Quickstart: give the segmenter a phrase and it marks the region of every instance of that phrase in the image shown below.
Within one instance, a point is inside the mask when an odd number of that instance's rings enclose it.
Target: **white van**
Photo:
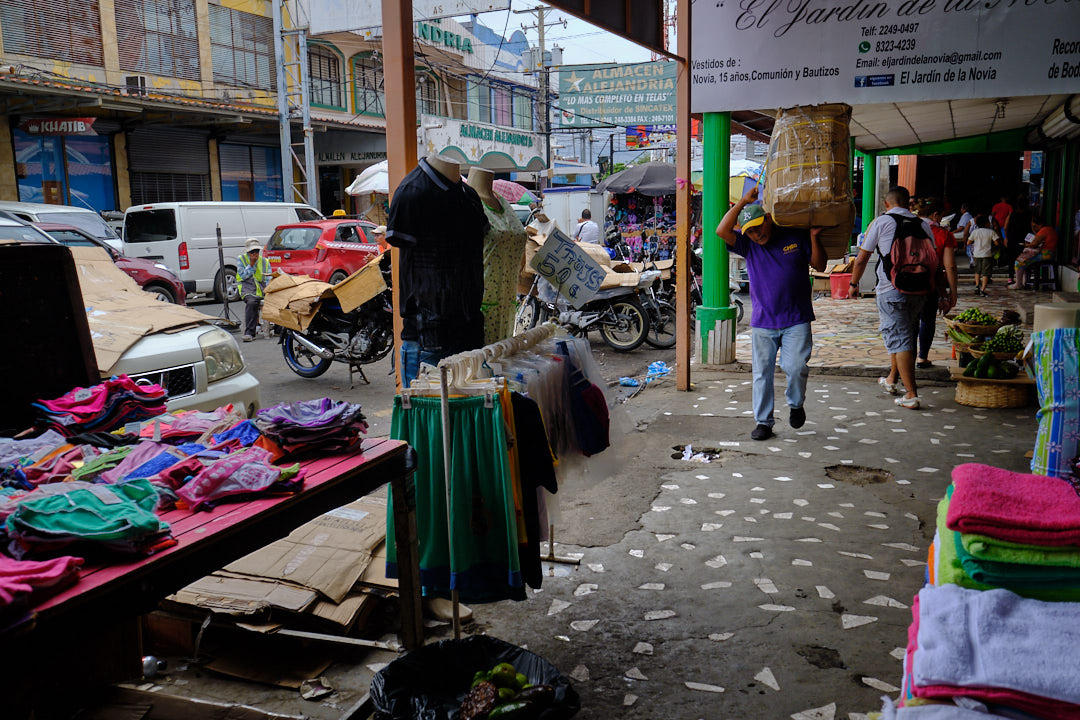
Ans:
[[[322,219],[323,215],[309,206],[296,203],[250,202],[164,202],[130,207],[124,216],[123,251],[128,256],[150,259],[165,264],[179,277],[188,293],[213,293],[220,302],[226,289],[231,301],[237,297],[235,279],[237,261],[247,238],[253,237],[265,244],[278,226]],[[221,231],[225,272],[223,277],[219,264],[217,237],[218,225]]]

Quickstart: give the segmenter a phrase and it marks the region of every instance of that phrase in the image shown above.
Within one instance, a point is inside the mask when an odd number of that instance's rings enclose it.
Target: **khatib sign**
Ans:
[[[60,136],[71,135],[96,135],[92,127],[96,119],[92,117],[82,118],[54,117],[29,117],[21,120],[18,127],[22,132],[32,135]]]

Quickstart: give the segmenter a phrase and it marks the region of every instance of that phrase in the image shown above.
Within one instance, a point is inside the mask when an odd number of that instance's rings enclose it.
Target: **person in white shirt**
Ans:
[[[591,211],[587,208],[582,211],[580,219],[574,234],[575,240],[582,243],[589,243],[600,244],[600,236],[598,224],[591,220]]]
[[[975,229],[969,233],[969,243],[971,247],[975,264],[975,271],[976,295],[986,296],[986,287],[992,274],[994,260],[993,256],[995,247],[999,245],[1000,237],[990,226],[990,219],[985,215],[978,215],[974,221]]]

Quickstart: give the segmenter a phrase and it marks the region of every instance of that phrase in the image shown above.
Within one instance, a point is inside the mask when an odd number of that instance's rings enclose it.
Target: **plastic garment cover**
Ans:
[[[550,685],[555,691],[555,701],[536,717],[540,720],[560,720],[574,716],[580,708],[580,700],[569,680],[547,661],[531,652],[493,637],[479,635],[457,640],[446,640],[422,647],[399,658],[377,673],[372,680],[370,692],[376,711],[375,720],[452,720],[458,717],[461,703],[470,688],[474,674],[480,670],[486,671],[500,663],[509,662],[534,685]]]

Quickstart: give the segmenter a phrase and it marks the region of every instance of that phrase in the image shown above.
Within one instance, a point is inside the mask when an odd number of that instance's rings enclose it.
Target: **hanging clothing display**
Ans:
[[[422,158],[417,168],[408,174],[394,192],[387,224],[386,241],[399,249],[400,312],[403,321],[402,340],[417,342],[422,350],[446,355],[483,346],[483,318],[481,307],[484,292],[483,239],[488,229],[488,221],[477,192],[466,184],[443,177]]]
[[[444,595],[456,589],[462,602],[484,602],[505,599],[524,599],[524,584],[539,589],[542,579],[539,542],[544,538],[546,502],[558,489],[555,464],[601,452],[607,441],[607,399],[589,377],[596,372],[587,340],[561,336],[507,356],[503,342],[484,348],[486,378],[462,379],[463,367],[455,364],[455,357],[469,358],[472,352],[446,359],[455,380],[449,391],[450,468],[445,467],[440,399],[417,386],[395,400],[391,437],[407,441],[418,451],[417,518],[422,590],[427,595]],[[388,547],[387,575],[397,577],[395,550]],[[388,533],[393,531],[392,502],[387,513]],[[450,508],[446,507],[447,481],[450,486]],[[431,382],[423,376],[417,382]]]
[[[514,318],[516,310],[517,284],[527,237],[523,226],[514,210],[506,200],[499,197],[500,206],[496,210],[485,203],[483,207],[490,227],[484,237],[483,255],[484,287],[482,310],[484,317],[484,343],[490,344],[513,335]]]

